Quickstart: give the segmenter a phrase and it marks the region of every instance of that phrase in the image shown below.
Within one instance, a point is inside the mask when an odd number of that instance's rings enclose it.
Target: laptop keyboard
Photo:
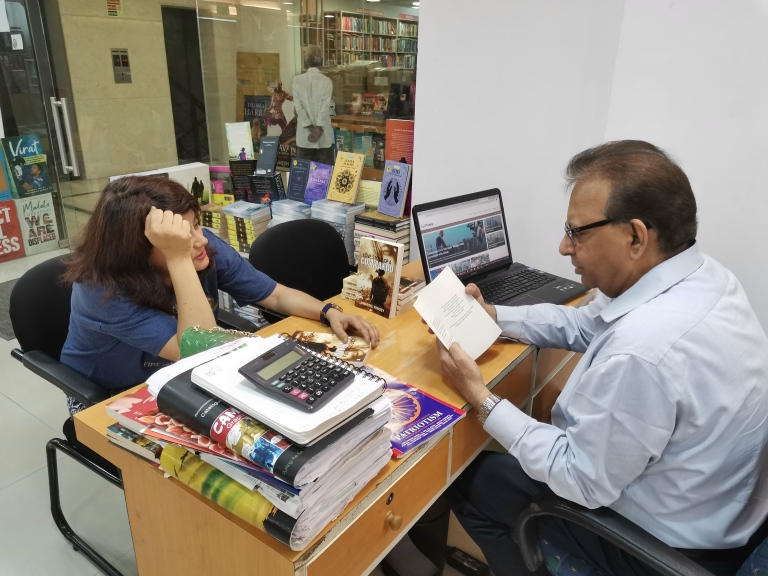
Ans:
[[[536,289],[557,278],[540,271],[531,269],[532,270],[523,270],[513,275],[479,286],[481,292],[485,300],[490,303],[496,303],[505,301],[513,297]]]

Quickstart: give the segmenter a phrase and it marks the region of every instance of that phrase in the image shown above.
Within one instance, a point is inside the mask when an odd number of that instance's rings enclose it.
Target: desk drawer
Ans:
[[[451,465],[451,476],[455,475],[458,470],[476,453],[489,437],[476,417],[477,412],[473,409],[461,420],[455,426],[453,432],[453,445]],[[518,406],[522,405],[527,399],[530,393],[533,370],[534,353],[529,355],[501,381],[492,389],[494,393]]]
[[[393,540],[403,535],[406,526],[421,514],[431,499],[445,487],[447,475],[450,436],[446,436],[426,455],[397,481],[317,558],[307,566],[307,576],[332,576],[361,574]],[[402,520],[402,527],[396,530],[387,526],[386,519],[388,512]]]

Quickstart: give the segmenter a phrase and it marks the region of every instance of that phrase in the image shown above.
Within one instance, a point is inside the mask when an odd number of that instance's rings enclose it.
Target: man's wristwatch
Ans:
[[[326,316],[327,312],[331,309],[336,309],[341,312],[343,312],[343,309],[335,303],[327,303],[323,308],[320,315],[320,321],[329,327],[330,323]]]
[[[477,417],[481,424],[484,424],[493,408],[502,400],[500,397],[492,393],[479,407]]]

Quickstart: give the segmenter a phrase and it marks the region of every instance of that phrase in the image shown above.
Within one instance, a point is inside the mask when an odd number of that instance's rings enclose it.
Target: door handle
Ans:
[[[54,97],[50,98],[53,111],[54,124],[64,171],[71,174],[76,177],[80,176],[79,166],[75,150],[68,107],[66,98],[62,98],[58,100]],[[64,129],[64,135],[62,135],[62,128],[58,110],[60,108],[63,119]],[[68,160],[67,149],[69,150],[69,157],[72,163]],[[65,146],[64,137],[66,137],[66,148]]]

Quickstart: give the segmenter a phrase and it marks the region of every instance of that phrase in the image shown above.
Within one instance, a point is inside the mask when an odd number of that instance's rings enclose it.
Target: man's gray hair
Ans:
[[[310,45],[305,48],[304,55],[304,65],[306,69],[315,67],[319,67],[323,65],[323,51],[319,46],[315,45]]]

